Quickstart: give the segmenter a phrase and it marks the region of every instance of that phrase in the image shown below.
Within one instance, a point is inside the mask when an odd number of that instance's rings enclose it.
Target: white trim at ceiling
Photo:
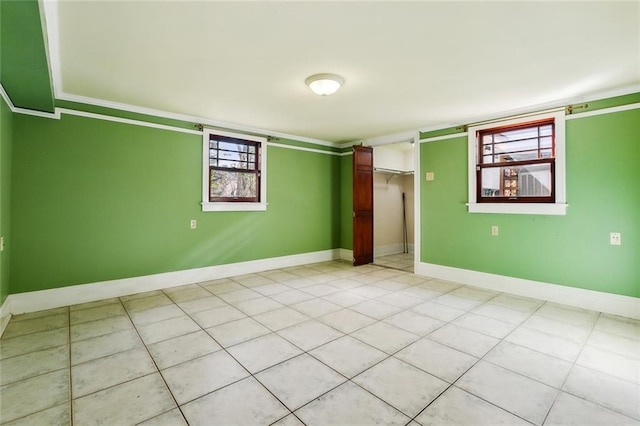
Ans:
[[[87,97],[68,94],[62,92],[56,98],[60,100],[81,103],[85,104],[152,116],[157,117],[201,124],[208,127],[212,127],[221,128],[232,131],[236,131],[293,140],[336,148],[341,148],[343,145],[327,141],[279,132],[243,125],[199,117],[183,114],[174,113],[126,104]]]
[[[478,116],[462,119],[455,123],[442,124],[429,126],[418,129],[421,133],[423,133],[460,126],[461,124],[476,123],[493,120],[497,120],[527,114],[538,113],[557,108],[563,108],[568,105],[572,105],[590,102],[621,96],[628,95],[640,92],[640,84],[635,84],[621,88],[599,92],[588,95],[577,96],[543,104],[510,110],[482,116]],[[576,118],[584,114],[588,114],[588,112],[572,113],[566,117],[572,116]],[[611,108],[605,108],[597,111],[608,110]]]
[[[454,139],[454,138],[467,137],[467,132],[461,132],[463,133],[458,133],[434,137],[422,139],[418,142],[421,143],[425,143],[437,141],[441,140]]]
[[[408,131],[386,135],[370,138],[365,139],[362,141],[364,145],[373,147],[378,146],[398,143],[407,142],[414,142],[418,133],[417,129]]]
[[[272,142],[266,142],[266,145],[276,147],[303,151],[315,153],[335,155],[338,156],[342,155],[342,153],[333,152],[329,151],[325,151],[316,149],[297,146],[293,145],[289,145]]]
[[[202,136],[202,131],[188,129],[148,122],[105,115],[63,108],[56,107],[54,113],[50,113],[38,111],[15,107],[1,83],[0,84],[0,95],[7,105],[12,113],[27,115],[59,120],[63,114],[119,123],[139,126]],[[350,153],[341,153],[291,145],[269,142],[266,144],[278,147],[316,153],[340,156],[349,155]]]
[[[202,136],[203,132],[202,131],[187,129],[171,126],[124,118],[111,116],[63,108],[55,108],[58,112],[70,115],[101,120],[121,123],[153,128],[183,133],[198,135]]]
[[[0,95],[5,102],[9,108],[11,112],[21,114],[34,116],[53,119],[60,119],[60,112],[56,107],[54,113],[50,113],[41,111],[27,109],[16,107],[11,100],[0,82]]]
[[[600,115],[631,110],[640,108],[640,103],[633,103],[635,104],[630,104],[613,107],[606,108],[592,111],[588,111],[579,113],[575,113],[570,115],[565,116],[565,120],[570,120],[583,118]]]
[[[62,89],[61,70],[59,46],[59,25],[57,0],[39,0],[39,8],[42,15],[42,25],[45,32],[45,50],[47,54],[47,58],[53,87],[54,97],[57,98]]]

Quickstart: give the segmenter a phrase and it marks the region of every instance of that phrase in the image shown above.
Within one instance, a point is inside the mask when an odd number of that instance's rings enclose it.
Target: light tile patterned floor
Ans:
[[[403,270],[409,272],[414,272],[414,253],[399,253],[395,254],[380,256],[375,256],[374,260],[374,264],[377,265],[395,269]]]
[[[12,317],[0,343],[0,423],[15,425],[119,425],[366,425],[508,424],[513,425],[600,424],[613,425],[640,424],[640,321],[632,320],[420,277],[404,271],[369,265],[355,268],[345,262],[335,261],[226,279]]]

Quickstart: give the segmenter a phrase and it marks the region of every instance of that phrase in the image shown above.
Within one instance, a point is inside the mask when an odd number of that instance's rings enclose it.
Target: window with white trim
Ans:
[[[203,211],[233,211],[266,210],[266,139],[261,137],[211,130],[204,130],[203,135]]]
[[[548,214],[557,215],[566,214],[565,184],[565,161],[564,112],[557,112],[495,122],[469,127],[468,132],[469,166],[469,211],[473,213]]]

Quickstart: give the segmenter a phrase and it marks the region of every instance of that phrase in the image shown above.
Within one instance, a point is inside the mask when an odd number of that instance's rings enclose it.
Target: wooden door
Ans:
[[[365,264],[373,262],[373,251],[374,246],[373,239],[373,147],[354,146],[353,158],[353,250],[354,266]]]

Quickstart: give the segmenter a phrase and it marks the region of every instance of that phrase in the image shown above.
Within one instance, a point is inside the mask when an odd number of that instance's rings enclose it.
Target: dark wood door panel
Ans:
[[[354,266],[361,265],[373,262],[373,149],[370,147],[358,146],[354,146],[353,157],[353,249]]]

